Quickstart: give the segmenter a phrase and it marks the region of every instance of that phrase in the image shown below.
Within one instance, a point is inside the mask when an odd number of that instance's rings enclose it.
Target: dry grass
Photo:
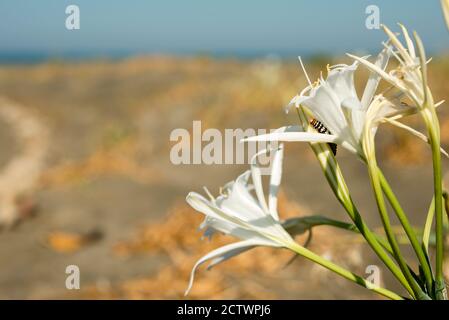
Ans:
[[[152,276],[125,281],[107,290],[94,286],[83,291],[83,297],[92,298],[158,299],[164,298],[175,299],[182,298],[192,267],[198,258],[211,250],[236,240],[222,235],[214,236],[212,240],[200,240],[200,234],[197,229],[203,216],[187,206],[183,204],[174,207],[165,219],[143,228],[132,240],[117,244],[114,248],[114,254],[121,256],[143,254],[162,255],[168,258],[168,263]],[[292,280],[303,266],[303,261],[297,261],[288,267],[293,255],[286,250],[267,248],[257,248],[234,258],[208,271],[203,267],[197,273],[193,289],[188,298],[193,299],[278,299],[284,287],[294,290],[306,290],[308,281]],[[312,248],[330,258],[346,265],[359,266],[362,262],[360,247],[353,237],[345,237],[331,229],[325,227],[314,232]],[[280,208],[286,218],[304,214],[305,210],[295,203],[288,201],[281,195]],[[315,265],[310,270],[312,276],[315,276],[323,281],[328,273]],[[354,246],[350,251],[344,248],[349,242]],[[339,235],[340,242],[336,243],[334,236]],[[300,236],[297,241],[304,242],[304,236]]]
[[[72,64],[54,62],[33,66],[0,66],[0,94],[19,102],[32,111],[38,111],[46,121],[49,150],[47,166],[40,178],[40,186],[50,193],[49,198],[61,208],[67,205],[60,202],[54,187],[61,187],[70,192],[72,187],[87,180],[113,175],[120,175],[142,184],[187,183],[190,175],[166,182],[172,168],[168,166],[169,134],[173,128],[191,128],[192,120],[202,120],[202,128],[274,128],[296,122],[295,118],[284,116],[282,108],[298,90],[307,84],[296,62],[261,59],[256,61],[220,60],[205,58],[140,57],[117,62],[103,61]],[[202,240],[197,229],[203,217],[184,204],[178,204],[156,222],[137,230],[134,238],[116,245],[111,251],[112,258],[143,255],[159,258],[167,262],[157,272],[115,283],[111,286],[93,285],[81,291],[81,296],[87,298],[182,298],[191,269],[197,259],[210,250],[235,240],[224,236],[215,236],[212,241]],[[266,248],[258,248],[224,263],[207,272],[202,267],[198,273],[194,287],[189,298],[262,298],[295,297],[294,292],[310,291],[310,287],[325,288],[329,273],[300,259],[285,268],[292,256],[288,251]],[[327,227],[315,230],[311,249],[344,265],[360,270],[363,260],[359,242]],[[393,133],[393,138],[379,144],[381,160],[396,166],[429,164],[423,155],[429,152],[427,145],[408,134],[384,125],[381,130]],[[429,80],[437,100],[449,99],[449,64],[442,58],[433,60],[429,67]],[[57,231],[47,237],[48,247],[66,253],[81,251],[89,241],[84,234],[69,234]],[[310,213],[307,209],[282,197],[280,208],[283,218]],[[449,145],[449,114],[444,104],[440,108],[442,141],[445,146]],[[308,72],[314,79],[327,63],[335,63],[340,59],[332,61],[312,61],[308,66]],[[103,137],[109,136],[111,125],[132,133],[113,135],[111,142]],[[361,93],[366,74],[356,79],[356,86]],[[176,193],[185,187],[184,194],[191,190],[188,185],[177,185]],[[322,290],[322,297],[332,298],[332,290]],[[123,201],[134,201],[132,194],[123,194]],[[340,287],[337,280],[335,290],[346,293],[344,283]],[[361,297],[351,290],[346,296]],[[314,161],[311,156],[300,160]],[[70,225],[71,217],[64,217]],[[92,223],[99,224],[93,216]]]
[[[131,138],[127,138],[109,146],[101,147],[86,158],[81,160],[62,164],[45,171],[41,178],[41,184],[45,187],[70,185],[84,182],[86,180],[98,178],[105,175],[118,175],[125,176],[142,183],[156,182],[162,178],[162,174],[156,170],[152,169],[150,164],[144,165],[138,161],[139,147],[135,139]]]

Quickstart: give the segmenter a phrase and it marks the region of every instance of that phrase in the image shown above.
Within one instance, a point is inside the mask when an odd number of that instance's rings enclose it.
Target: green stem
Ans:
[[[432,157],[434,176],[435,213],[436,243],[436,263],[435,274],[436,272],[435,291],[436,296],[438,300],[447,299],[446,294],[446,286],[444,281],[443,268],[444,250],[443,227],[443,205],[442,203],[443,195],[441,173],[441,160],[439,136],[434,130],[429,130],[430,141],[432,152]]]
[[[403,298],[397,294],[387,289],[378,286],[372,283],[367,281],[361,277],[346,269],[330,261],[325,259],[311,251],[295,243],[289,247],[289,249],[306,258],[349,280],[355,283],[373,291],[390,299],[397,300],[403,300]]]
[[[369,160],[367,161],[369,173],[376,201],[386,235],[391,246],[396,260],[398,262],[399,266],[411,287],[417,299],[430,299],[422,290],[413,277],[404,258],[403,257],[396,238],[392,229],[385,202],[383,196],[379,173],[380,172],[375,159],[374,149],[371,148],[372,152],[371,156],[366,158]]]
[[[361,216],[349,194],[349,191],[337,162],[332,153],[331,153],[327,144],[317,144],[311,143],[310,146],[318,159],[321,155],[328,151],[329,156],[326,163],[319,161],[320,164],[327,180],[336,197],[348,214],[349,216],[369,245],[380,259],[392,273],[412,297],[416,298],[414,292],[400,269],[391,258],[377,239],[375,234],[371,231]],[[297,108],[297,113],[303,128],[307,128],[308,123],[307,118],[303,110]]]
[[[391,205],[395,212],[397,217],[402,225],[407,236],[416,254],[423,271],[426,281],[428,292],[432,292],[433,288],[433,277],[431,269],[428,258],[422,248],[419,241],[408,220],[408,219],[399,202],[392,190],[388,182],[380,169],[379,168],[378,174],[380,181],[381,186],[384,193]]]

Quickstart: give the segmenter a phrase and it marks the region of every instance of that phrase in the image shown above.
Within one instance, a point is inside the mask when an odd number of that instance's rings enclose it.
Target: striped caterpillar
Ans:
[[[323,123],[314,118],[313,117],[310,121],[310,125],[319,133],[324,134],[326,133],[331,134],[331,132],[325,127]],[[337,153],[337,145],[334,143],[328,143],[328,145],[330,148],[335,157]]]

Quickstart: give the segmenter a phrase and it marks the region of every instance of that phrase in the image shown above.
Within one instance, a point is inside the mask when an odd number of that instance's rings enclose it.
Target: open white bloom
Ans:
[[[251,169],[242,174],[235,180],[226,185],[221,195],[215,198],[209,194],[210,200],[195,192],[189,193],[186,200],[193,208],[206,216],[200,228],[205,229],[205,235],[209,236],[216,231],[241,239],[241,241],[226,245],[210,252],[197,261],[192,270],[189,284],[185,294],[191,290],[196,269],[207,260],[211,260],[209,268],[219,263],[256,246],[288,247],[296,243],[281,225],[277,211],[277,196],[281,180],[283,153],[282,144],[274,153],[269,189],[268,204],[265,198],[260,169],[257,164],[257,157],[267,150],[261,151],[252,158]],[[251,176],[252,183],[248,183]],[[255,197],[251,192],[255,191]]]
[[[408,106],[399,112],[380,118],[379,122],[387,122],[406,130],[423,140],[429,143],[429,138],[416,130],[397,121],[404,115],[420,112],[423,116],[426,125],[430,133],[435,131],[439,137],[439,130],[438,119],[435,113],[435,108],[442,104],[443,102],[434,103],[431,92],[427,85],[426,72],[426,63],[424,49],[418,36],[415,33],[415,40],[419,50],[415,49],[414,43],[410,37],[407,30],[403,25],[399,25],[401,29],[405,44],[403,44],[393,32],[385,26],[382,27],[388,36],[390,45],[384,44],[389,53],[394,57],[399,65],[388,72],[383,68],[381,68],[377,65],[370,62],[365,58],[347,54],[352,58],[366,67],[374,74],[386,81],[398,92],[397,96],[404,96],[411,100],[414,105]],[[448,156],[447,152],[442,149],[440,150],[444,155]]]
[[[397,120],[407,115],[417,113],[417,107],[408,105],[400,101],[403,96],[408,96],[417,104],[422,101],[425,94],[423,90],[423,81],[419,68],[419,61],[416,57],[414,47],[404,29],[407,41],[408,51],[402,46],[391,32],[389,34],[392,45],[386,44],[374,63],[368,61],[367,57],[362,58],[348,55],[356,60],[352,65],[339,64],[328,68],[328,75],[325,80],[322,76],[316,83],[311,83],[304,69],[306,77],[309,81],[309,85],[290,101],[289,107],[294,104],[297,108],[303,107],[309,116],[318,120],[326,129],[317,130],[300,126],[290,126],[282,127],[272,133],[248,138],[243,141],[295,141],[329,143],[338,144],[353,153],[358,155],[363,159],[367,159],[363,146],[363,136],[366,132],[375,133],[380,123],[386,122],[408,131],[423,140],[428,141],[427,137],[414,129],[399,122]],[[360,100],[354,87],[354,74],[360,64],[367,66],[371,72]],[[375,95],[381,78],[394,85],[397,91],[387,97],[382,94]],[[387,74],[386,69],[391,55],[398,59],[401,67]]]
[[[404,46],[396,35],[389,29],[385,26],[383,26],[385,33],[388,35],[391,45],[386,46],[390,54],[394,56],[398,63],[398,67],[395,68],[388,72],[377,65],[373,64],[363,57],[359,57],[349,54],[348,55],[365,66],[370,70],[398,89],[402,93],[410,98],[416,105],[418,107],[422,106],[426,93],[427,88],[423,87],[424,81],[421,66],[420,58],[416,53],[415,47],[405,27],[400,25],[405,42]]]
[[[289,106],[294,105],[299,108],[300,106],[305,107],[309,114],[321,122],[328,130],[304,132],[303,128],[292,126],[281,128],[271,134],[263,135],[249,138],[245,141],[296,141],[338,143],[351,152],[363,156],[363,151],[361,145],[361,137],[364,127],[367,122],[367,116],[371,103],[374,99],[380,78],[377,74],[372,73],[367,83],[361,99],[359,99],[354,86],[354,74],[359,64],[355,62],[351,65],[340,64],[328,68],[328,75],[326,79],[322,77],[316,82],[308,86],[292,99]],[[383,50],[378,56],[375,63],[380,69],[385,69],[389,59],[388,50]]]

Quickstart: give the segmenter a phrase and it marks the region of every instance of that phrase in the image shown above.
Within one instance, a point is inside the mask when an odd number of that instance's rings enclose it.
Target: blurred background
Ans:
[[[220,187],[247,169],[246,165],[173,165],[170,160],[170,133],[179,127],[191,131],[193,120],[202,120],[202,128],[241,128],[268,129],[296,123],[295,114],[284,114],[283,108],[306,83],[296,58],[301,54],[313,79],[329,64],[350,63],[344,53],[377,54],[385,37],[381,30],[366,28],[367,6],[377,5],[381,22],[395,29],[398,21],[419,33],[432,60],[429,66],[429,81],[437,101],[449,98],[449,37],[438,1],[268,1],[99,1],[46,1],[2,0],[0,5],[0,216],[0,298],[173,299],[183,298],[190,271],[196,260],[210,250],[233,240],[223,236],[203,241],[198,228],[203,216],[188,207],[183,200],[189,191],[200,191],[205,184],[216,195]],[[377,297],[300,258],[294,259],[287,251],[258,248],[207,271],[200,268],[189,299],[245,298],[290,299],[372,299]],[[378,135],[378,151],[382,166],[415,225],[423,225],[432,192],[429,147],[405,133],[385,126]],[[348,221],[329,188],[307,144],[287,144],[279,213],[284,217],[318,214]],[[382,284],[396,290],[398,286],[358,237],[325,227],[314,230],[311,249],[363,275],[368,265],[380,265]],[[381,226],[363,165],[342,149],[337,154],[357,204],[371,227],[375,229]],[[78,265],[81,275],[81,290],[68,290],[65,285],[67,265]],[[68,30],[65,25],[68,5],[77,5],[80,11],[80,30]],[[449,113],[445,103],[440,108],[443,145],[449,148]],[[367,74],[361,70],[356,79],[358,93],[362,92]],[[409,120],[420,129],[419,118]],[[303,243],[308,235],[300,235],[297,240]]]

